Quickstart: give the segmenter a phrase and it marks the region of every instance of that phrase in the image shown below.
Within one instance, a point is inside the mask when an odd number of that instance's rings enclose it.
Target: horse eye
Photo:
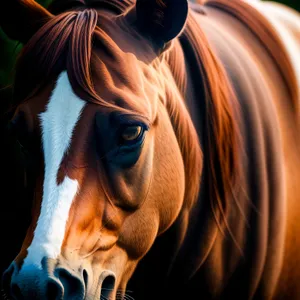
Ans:
[[[143,130],[142,126],[127,126],[121,133],[121,142],[125,143],[128,142],[134,142],[140,138],[142,136]]]

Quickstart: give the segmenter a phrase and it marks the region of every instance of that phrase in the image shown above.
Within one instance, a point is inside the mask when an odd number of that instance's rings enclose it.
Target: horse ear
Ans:
[[[9,38],[25,43],[33,36],[36,31],[52,18],[52,14],[51,14],[44,8],[33,0],[7,0],[0,10],[0,26]]]
[[[137,25],[140,31],[152,40],[155,44],[161,48],[167,43],[180,34],[183,29],[185,25],[188,13],[188,0],[137,0],[136,7],[136,19]]]

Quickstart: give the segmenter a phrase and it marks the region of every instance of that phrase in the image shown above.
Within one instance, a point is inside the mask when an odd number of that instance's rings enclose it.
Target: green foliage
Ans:
[[[10,40],[4,33],[0,27],[0,107],[1,115],[0,113],[1,122],[3,122],[3,115],[5,115],[8,108],[11,102],[12,93],[12,89],[11,87],[13,79],[14,67],[17,56],[21,49],[23,45],[18,42]],[[51,0],[37,0],[37,2],[46,7],[50,4]],[[1,9],[5,9],[5,7]],[[4,0],[9,1],[11,0]]]

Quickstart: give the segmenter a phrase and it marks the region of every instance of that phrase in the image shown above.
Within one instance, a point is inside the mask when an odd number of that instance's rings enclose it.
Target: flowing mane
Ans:
[[[106,9],[112,10],[114,13],[118,14],[125,13],[129,8],[133,6],[135,2],[132,0],[125,0],[123,1],[113,0],[63,0],[65,1],[54,0],[52,2],[48,8],[48,10],[54,14],[62,13],[63,12],[67,10],[72,10],[85,8]]]
[[[45,24],[23,48],[17,63],[17,75],[15,81],[15,98],[18,102],[26,100],[34,94],[48,80],[52,80],[66,68],[72,85],[75,90],[80,90],[79,94],[84,95],[87,100],[94,101],[103,105],[110,105],[97,95],[94,89],[91,76],[91,68],[90,64],[92,53],[92,42],[98,19],[98,15],[96,11],[87,9],[82,12],[69,12],[63,13],[54,18],[49,22]],[[24,71],[27,75],[29,71],[32,76],[28,76],[24,83]],[[38,57],[36,64],[31,63]],[[23,91],[20,95],[18,91]]]
[[[202,178],[206,177],[206,185],[202,185],[201,188],[206,190],[204,193],[208,196],[214,216],[221,229],[225,225],[230,232],[230,229],[226,223],[228,208],[235,199],[236,187],[236,179],[240,173],[240,167],[238,161],[239,141],[240,135],[237,125],[237,120],[239,113],[239,105],[226,73],[222,65],[214,53],[204,33],[190,13],[185,29],[179,39],[180,44],[176,45],[169,55],[168,62],[178,85],[182,90],[185,95],[187,86],[185,71],[178,66],[185,60],[186,67],[192,68],[192,76],[193,84],[199,87],[197,97],[198,105],[201,109],[202,113],[200,118],[202,122],[201,128],[202,132],[201,145],[203,153],[203,158],[204,170]],[[192,152],[187,150],[185,153],[187,157],[186,162],[192,165],[195,161],[195,157]],[[178,141],[186,141],[185,136],[178,136]],[[177,49],[182,47],[185,57],[179,54],[181,50]],[[187,143],[186,149],[192,149]],[[193,174],[189,174],[189,178],[193,179]]]

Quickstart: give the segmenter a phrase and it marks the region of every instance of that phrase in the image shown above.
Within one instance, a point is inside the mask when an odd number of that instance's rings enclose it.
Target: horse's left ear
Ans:
[[[2,6],[0,10],[0,26],[9,38],[25,43],[30,39],[39,28],[52,18],[52,14],[50,13],[43,7],[33,0],[7,0],[2,2]]]
[[[181,33],[185,25],[188,13],[188,0],[137,0],[136,5],[136,22],[139,30],[145,35],[152,40],[153,43],[160,48],[163,48],[165,44],[166,44]]]

